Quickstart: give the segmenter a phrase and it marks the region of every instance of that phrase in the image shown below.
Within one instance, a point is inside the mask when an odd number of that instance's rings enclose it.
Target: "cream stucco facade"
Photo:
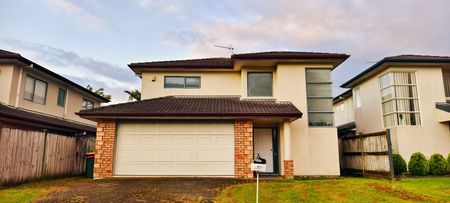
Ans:
[[[279,101],[289,101],[296,106],[299,110],[303,112],[303,117],[289,123],[289,134],[283,129],[286,128],[285,122],[281,121],[263,121],[268,125],[254,123],[262,127],[275,125],[279,130],[280,175],[283,175],[283,160],[293,160],[294,166],[294,175],[303,176],[313,176],[326,175],[335,176],[340,174],[339,165],[337,131],[335,127],[310,127],[308,124],[308,114],[306,86],[306,68],[333,68],[333,64],[329,64],[292,62],[288,63],[276,63],[269,61],[235,61],[234,69],[229,71],[201,71],[195,70],[189,71],[146,71],[141,74],[142,80],[142,98],[146,99],[158,97],[177,95],[203,95],[207,96],[216,95],[237,95],[244,99],[275,99]],[[273,72],[273,97],[247,97],[247,72]],[[197,89],[188,89],[164,88],[164,76],[200,76],[201,80],[201,87]]]
[[[449,113],[436,108],[436,102],[446,102],[442,70],[442,66],[436,65],[431,66],[426,64],[418,65],[408,64],[410,65],[392,65],[386,67],[381,71],[360,83],[352,87],[353,91],[353,100],[355,100],[355,91],[359,89],[361,97],[361,107],[354,106],[354,118],[356,125],[356,134],[363,134],[383,131],[387,129],[391,130],[392,143],[394,152],[401,154],[406,161],[409,161],[411,155],[415,152],[421,152],[429,157],[434,153],[438,153],[446,156],[450,151]],[[416,77],[419,107],[421,121],[420,125],[414,126],[396,126],[385,128],[383,124],[383,120],[380,85],[379,77],[389,72],[414,72]],[[336,123],[342,123],[346,118],[336,113]]]
[[[87,93],[82,91],[78,88],[55,78],[41,71],[29,66],[23,66],[23,65],[3,63],[4,64],[0,64],[0,102],[7,105],[52,116],[66,119],[84,124],[95,125],[95,122],[80,117],[74,114],[82,109],[83,97],[93,102],[95,107],[99,107],[101,101],[97,98]],[[47,83],[46,99],[44,104],[37,103],[24,99],[24,91],[27,75],[37,79],[38,79]],[[65,106],[57,106],[58,93],[59,87],[66,90]]]

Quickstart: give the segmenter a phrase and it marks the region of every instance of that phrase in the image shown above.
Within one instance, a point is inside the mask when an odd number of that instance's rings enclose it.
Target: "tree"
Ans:
[[[104,89],[105,88],[100,88],[94,91],[93,92],[93,87],[89,85],[87,85],[86,89],[88,89],[90,91],[95,93],[104,98],[108,100],[111,100],[111,95],[109,95],[105,94]]]
[[[136,101],[140,101],[141,99],[141,92],[138,90],[130,90],[132,91],[124,90],[126,91],[123,91],[129,95],[129,99],[127,100],[131,101],[135,100]]]

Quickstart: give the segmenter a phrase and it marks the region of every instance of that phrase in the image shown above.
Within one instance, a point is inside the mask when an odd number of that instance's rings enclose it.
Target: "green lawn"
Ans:
[[[331,201],[336,202],[450,202],[450,178],[406,178],[392,183],[387,180],[381,180],[358,178],[339,178],[335,179],[299,180],[274,181],[260,183],[260,202],[298,202],[302,201],[311,202],[327,202]],[[235,185],[227,188],[216,198],[217,202],[255,202],[255,183],[249,184]]]
[[[48,194],[48,189],[36,187],[31,187],[27,185],[26,186],[16,187],[15,188],[3,189],[0,190],[0,202],[7,202],[7,203],[11,202],[20,203],[31,202],[31,201],[44,196]]]

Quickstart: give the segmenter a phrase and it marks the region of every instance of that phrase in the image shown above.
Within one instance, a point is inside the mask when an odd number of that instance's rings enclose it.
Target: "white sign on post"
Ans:
[[[251,166],[252,171],[259,172],[266,172],[266,164],[264,164],[252,163]]]
[[[256,172],[257,177],[257,181],[256,186],[257,186],[256,191],[256,203],[260,202],[259,201],[258,199],[259,195],[259,173],[261,172],[265,172],[266,170],[266,164],[252,163],[251,162],[251,167],[252,171]]]

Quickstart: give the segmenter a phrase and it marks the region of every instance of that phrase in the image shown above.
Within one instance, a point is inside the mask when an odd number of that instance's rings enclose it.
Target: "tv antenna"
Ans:
[[[234,54],[234,46],[233,48],[231,44],[227,45],[229,46],[215,45],[214,44],[215,47],[220,48],[226,49],[230,50],[232,55]]]

